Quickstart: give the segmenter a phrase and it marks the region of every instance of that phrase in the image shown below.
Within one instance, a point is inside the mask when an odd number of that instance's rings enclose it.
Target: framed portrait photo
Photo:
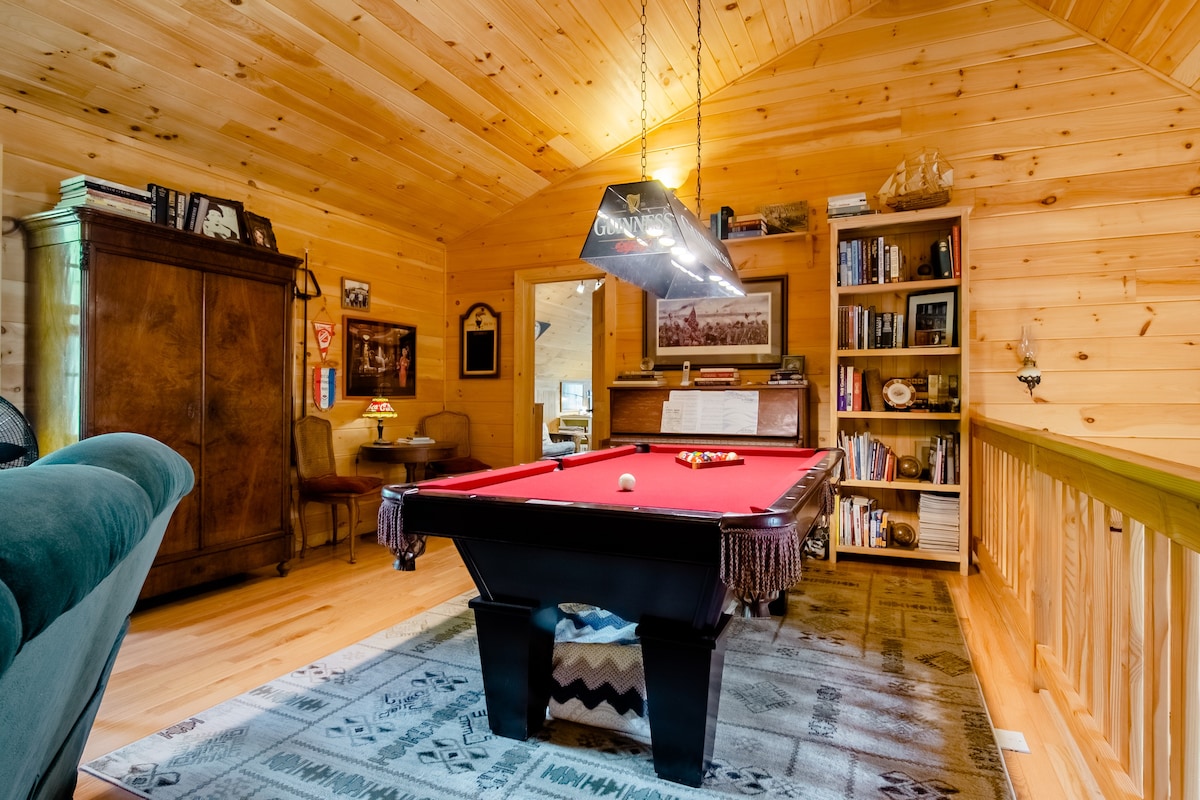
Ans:
[[[415,326],[359,318],[345,317],[343,321],[345,334],[346,397],[416,397],[417,367]]]
[[[348,278],[341,278],[341,302],[342,308],[366,312],[370,310],[370,284],[364,281]]]
[[[747,293],[742,297],[701,298],[664,300],[646,293],[644,300],[644,355],[658,366],[681,367],[686,360],[693,366],[741,366],[771,368],[781,365],[786,343],[786,277],[741,281]]]
[[[245,243],[254,246],[278,251],[278,249],[270,220],[265,217],[246,211],[243,215],[245,226]]]
[[[196,205],[196,214],[191,230],[209,237],[239,243],[243,241],[244,222],[242,202],[213,197],[201,194],[194,194],[192,200]]]
[[[956,291],[952,289],[917,293],[908,295],[906,325],[906,347],[949,347],[954,345],[957,332],[956,318],[957,300]]]

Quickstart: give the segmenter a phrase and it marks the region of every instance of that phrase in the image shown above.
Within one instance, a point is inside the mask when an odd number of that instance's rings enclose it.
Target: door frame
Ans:
[[[533,450],[534,422],[533,418],[535,363],[534,330],[536,311],[536,285],[544,283],[554,283],[573,280],[596,280],[607,275],[582,260],[558,265],[514,270],[514,313],[513,448],[514,464],[536,460],[541,454]],[[616,294],[613,280],[607,279],[593,295],[592,346],[593,428],[596,424],[596,408],[600,405],[603,387],[607,386],[607,375],[611,375],[615,356],[608,343],[615,341],[616,325],[614,312],[605,309],[615,309]],[[603,393],[605,409],[607,405],[607,394]]]

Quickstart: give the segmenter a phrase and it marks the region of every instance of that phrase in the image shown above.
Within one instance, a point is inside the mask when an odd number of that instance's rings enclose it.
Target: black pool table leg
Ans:
[[[729,616],[723,615],[714,633],[701,634],[689,628],[644,618],[637,630],[642,649],[654,766],[659,778],[695,787],[701,786],[707,764],[711,760],[717,724],[725,646],[724,632]]]
[[[551,686],[554,631],[558,616],[558,607],[541,608],[536,606],[487,600],[478,597],[468,602],[475,614],[485,697],[491,731],[497,735],[522,741],[539,730],[544,724]]]

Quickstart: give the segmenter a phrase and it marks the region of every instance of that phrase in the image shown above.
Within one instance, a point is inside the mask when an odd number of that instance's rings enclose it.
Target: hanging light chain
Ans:
[[[641,168],[641,179],[644,183],[647,179],[647,37],[646,26],[647,22],[646,11],[647,0],[642,0],[641,7],[641,33],[640,40],[641,62],[641,152],[640,156]]]
[[[701,101],[702,95],[701,62],[702,38],[701,16],[702,0],[697,0],[697,46],[696,50],[697,96],[696,141],[696,217],[701,219]]]

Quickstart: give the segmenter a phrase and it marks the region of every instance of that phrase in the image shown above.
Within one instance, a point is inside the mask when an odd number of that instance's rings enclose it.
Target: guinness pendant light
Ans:
[[[581,259],[662,299],[740,296],[745,294],[726,246],[660,182],[646,178],[646,2],[642,0],[641,67],[642,130],[641,149],[642,179],[638,182],[610,185],[605,190],[598,210],[580,255]],[[700,78],[701,4],[697,2],[697,214],[700,201],[700,106],[702,87]]]

